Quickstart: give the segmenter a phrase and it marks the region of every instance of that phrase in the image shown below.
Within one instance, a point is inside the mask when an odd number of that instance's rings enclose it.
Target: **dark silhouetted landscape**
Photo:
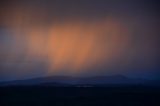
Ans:
[[[32,106],[30,105],[37,106],[49,106],[47,105],[54,106],[109,106],[148,106],[159,106],[160,102],[158,98],[160,98],[160,87],[158,83],[159,82],[158,80],[156,84],[151,81],[139,79],[130,79],[124,76],[116,75],[118,76],[104,76],[80,78],[60,76],[49,77],[37,78],[32,79],[15,81],[7,82],[0,83],[1,84],[0,91],[1,100],[0,105],[3,106]]]

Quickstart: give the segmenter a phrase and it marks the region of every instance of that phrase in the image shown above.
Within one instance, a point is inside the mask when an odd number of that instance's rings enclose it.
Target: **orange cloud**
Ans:
[[[117,20],[110,18],[104,19],[97,21],[92,21],[88,22],[84,20],[70,20],[63,22],[54,22],[46,26],[38,25],[34,23],[26,24],[28,22],[29,18],[26,17],[27,20],[24,19],[24,25],[21,26],[20,18],[15,18],[10,21],[11,25],[10,24],[11,28],[14,32],[15,45],[13,49],[18,45],[23,44],[22,48],[25,48],[24,60],[31,59],[36,61],[41,60],[41,61],[45,60],[48,65],[48,72],[46,73],[52,74],[60,72],[62,70],[67,70],[66,74],[67,73],[73,73],[75,74],[80,73],[84,70],[95,67],[103,63],[110,63],[112,62],[123,53],[129,41],[128,30],[124,25]],[[16,16],[22,16],[19,11]],[[19,57],[15,53],[15,57]],[[21,41],[21,43],[18,42]]]

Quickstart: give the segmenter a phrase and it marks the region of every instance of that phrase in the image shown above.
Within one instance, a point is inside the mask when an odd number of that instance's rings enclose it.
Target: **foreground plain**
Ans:
[[[0,106],[160,106],[160,88],[158,87],[137,86],[133,86],[105,87],[61,87],[41,86],[8,86],[6,87],[0,87]]]

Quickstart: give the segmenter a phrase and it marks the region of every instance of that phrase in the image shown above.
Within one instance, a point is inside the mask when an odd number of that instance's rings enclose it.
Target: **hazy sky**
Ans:
[[[112,75],[116,74],[125,75],[130,77],[143,78],[152,78],[152,79],[160,77],[159,54],[159,44],[158,40],[159,36],[159,20],[160,16],[158,11],[159,7],[159,2],[156,0],[1,0],[0,3],[0,80],[9,80],[29,78],[52,75],[86,76],[99,75]]]

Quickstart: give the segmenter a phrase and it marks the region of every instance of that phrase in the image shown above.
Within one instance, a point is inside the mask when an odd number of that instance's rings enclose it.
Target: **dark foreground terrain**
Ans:
[[[121,87],[57,87],[27,86],[13,86],[11,87],[1,87],[0,90],[0,106],[51,106],[160,106],[160,88],[158,87],[135,87],[137,86]]]

